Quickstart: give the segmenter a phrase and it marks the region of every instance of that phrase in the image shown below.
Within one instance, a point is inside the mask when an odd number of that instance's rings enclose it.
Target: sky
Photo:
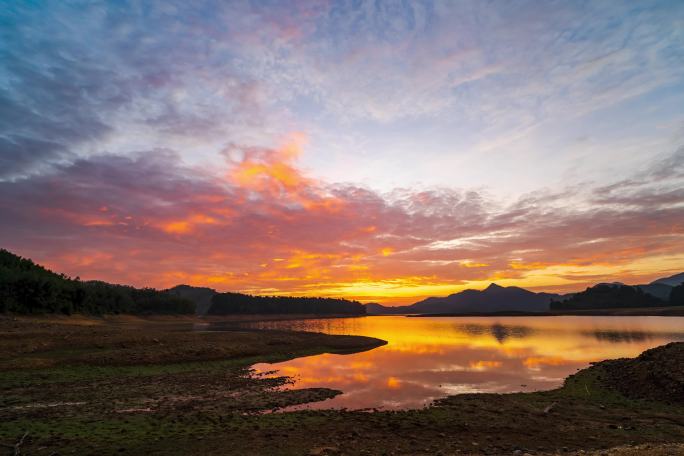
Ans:
[[[0,0],[0,246],[71,276],[163,289],[180,283],[259,294],[335,296],[397,305],[495,283],[556,292],[574,291],[604,280],[639,284],[684,270],[684,1],[290,1],[41,2]]]

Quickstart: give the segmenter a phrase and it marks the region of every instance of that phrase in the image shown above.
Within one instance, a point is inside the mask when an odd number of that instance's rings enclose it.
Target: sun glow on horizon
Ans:
[[[578,268],[574,265],[551,265],[542,269],[529,269],[524,277],[511,278],[494,276],[479,280],[471,280],[460,283],[436,281],[436,277],[415,276],[386,279],[374,279],[370,277],[349,281],[337,281],[340,277],[335,275],[336,263],[345,260],[346,256],[342,254],[318,254],[299,252],[288,258],[276,258],[259,266],[260,270],[252,273],[222,272],[220,267],[215,273],[203,273],[189,274],[182,271],[171,271],[163,274],[159,287],[166,288],[182,283],[194,286],[210,286],[222,292],[232,291],[258,295],[269,295],[321,297],[335,297],[356,300],[364,303],[375,302],[386,305],[407,305],[432,296],[445,296],[468,289],[483,290],[494,282],[501,286],[517,286],[537,292],[541,291],[564,293],[581,290],[600,281],[621,281],[621,272],[637,269],[646,272],[644,282],[668,272],[679,272],[678,266],[684,263],[684,256],[670,256],[638,261],[617,267],[607,265]],[[261,283],[275,280],[274,287],[244,287],[247,282]],[[367,273],[367,265],[358,269],[342,269],[342,274],[353,273]],[[634,276],[630,275],[623,279],[627,283],[636,283]],[[330,267],[321,268],[321,263],[331,263]],[[663,265],[672,268],[665,271],[661,269]],[[80,264],[92,265],[92,261]]]

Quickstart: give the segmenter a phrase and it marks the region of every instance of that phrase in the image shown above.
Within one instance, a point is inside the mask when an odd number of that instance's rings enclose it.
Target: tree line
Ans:
[[[550,306],[551,310],[578,310],[623,308],[656,307],[671,305],[684,305],[684,283],[678,286],[673,288],[668,301],[662,300],[650,294],[646,293],[638,287],[624,285],[601,284],[588,288],[582,292],[576,293],[569,298],[562,301],[551,301]]]
[[[359,302],[341,299],[310,297],[264,296],[256,296],[238,293],[217,293],[212,298],[212,302],[208,311],[208,315],[251,314],[314,314],[363,315],[367,314],[365,306]]]
[[[120,313],[137,314],[194,314],[196,305],[190,300],[150,288],[139,289],[131,286],[117,285],[99,281],[82,281],[78,278],[73,279],[63,274],[58,274],[36,264],[32,260],[20,257],[4,249],[0,249],[0,313],[32,314],[39,313],[53,313],[116,314]]]

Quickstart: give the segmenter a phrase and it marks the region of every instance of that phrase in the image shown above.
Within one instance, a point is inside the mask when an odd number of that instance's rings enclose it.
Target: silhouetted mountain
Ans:
[[[39,313],[60,313],[69,314],[73,313],[96,314],[126,313],[137,314],[192,314],[195,310],[194,304],[189,300],[150,288],[139,289],[128,286],[111,284],[99,281],[83,281],[50,271],[28,259],[19,256],[0,248],[0,313],[7,312],[22,314]]]
[[[484,290],[474,290],[470,289],[444,297],[431,297],[408,306],[388,307],[377,304],[367,306],[367,313],[377,315],[390,314],[458,314],[507,312],[548,312],[551,299],[558,299],[560,295],[547,293],[536,293],[517,287],[502,287],[493,283]]]
[[[684,306],[684,283],[673,288],[669,300],[670,305],[675,306]]]
[[[657,307],[667,305],[666,302],[650,294],[646,293],[638,286],[631,286],[619,284],[600,284],[593,287],[589,287],[583,292],[577,293],[565,300],[556,300],[551,303],[551,309],[555,311],[574,310],[604,309],[621,308]]]
[[[462,314],[487,313],[544,312],[548,311],[634,307],[654,307],[680,304],[671,304],[671,295],[674,284],[684,283],[684,272],[672,276],[656,280],[649,284],[630,286],[620,282],[600,283],[581,292],[562,295],[546,293],[534,293],[519,287],[502,287],[492,283],[486,290],[467,290],[445,297],[432,297],[411,305],[391,307],[373,303],[366,305],[367,313],[371,315],[416,314]],[[550,306],[551,301],[555,302],[554,306]]]
[[[393,314],[392,310],[399,307],[392,307],[384,306],[378,303],[369,303],[365,305],[367,314],[372,315],[376,315]],[[402,313],[400,312],[393,312],[396,313]],[[406,307],[405,305],[401,307]]]
[[[661,283],[653,283],[646,285],[635,285],[644,292],[647,293],[664,301],[668,301],[673,288],[672,286]]]
[[[646,285],[637,285],[642,291],[665,301],[669,301],[671,293],[674,287],[684,283],[684,272],[667,277],[658,279]]]
[[[206,315],[211,305],[213,296],[218,293],[214,289],[203,287],[196,287],[182,284],[167,290],[166,291],[170,294],[191,300],[195,305],[197,315]]]
[[[261,296],[255,296],[237,293],[217,293],[212,298],[212,303],[208,311],[208,315],[249,314],[305,314],[328,315],[366,315],[366,308],[361,303],[342,299],[307,297]]]
[[[674,287],[684,283],[684,272],[676,274],[669,277],[658,279],[652,282],[651,281],[651,285],[657,284],[661,284],[668,285]]]

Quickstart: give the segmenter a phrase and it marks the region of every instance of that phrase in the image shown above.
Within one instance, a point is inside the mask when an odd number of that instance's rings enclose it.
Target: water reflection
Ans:
[[[489,333],[502,345],[508,338],[522,338],[527,337],[533,332],[532,328],[524,326],[505,326],[498,323],[489,325],[475,324],[472,323],[468,324],[462,324],[456,325],[456,329],[475,336],[478,336]]]
[[[627,343],[634,342],[640,342],[649,340],[653,338],[652,334],[641,331],[629,331],[625,332],[613,331],[599,330],[591,333],[595,338],[602,341],[606,341],[614,343],[618,343],[623,342]]]
[[[671,341],[684,340],[684,317],[583,317],[427,318],[390,317],[287,321],[250,323],[249,327],[314,331],[335,334],[353,334],[377,337],[388,341],[387,345],[370,351],[347,355],[324,354],[273,364],[258,364],[253,367],[259,372],[277,370],[279,374],[295,377],[294,388],[327,387],[341,390],[345,393],[329,400],[306,405],[300,408],[374,408],[389,409],[422,407],[436,398],[456,393],[529,391],[550,389],[560,385],[566,376],[594,361],[610,358],[635,356],[645,350]]]

